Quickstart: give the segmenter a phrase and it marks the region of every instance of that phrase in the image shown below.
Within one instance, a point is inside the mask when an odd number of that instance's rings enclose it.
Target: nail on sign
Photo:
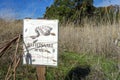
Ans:
[[[42,65],[57,66],[58,54],[58,20],[45,20],[41,19],[43,20],[37,19],[39,20],[35,19],[24,19],[24,23],[23,36],[24,45],[23,43],[24,52],[23,59],[23,64],[29,64],[38,65]]]

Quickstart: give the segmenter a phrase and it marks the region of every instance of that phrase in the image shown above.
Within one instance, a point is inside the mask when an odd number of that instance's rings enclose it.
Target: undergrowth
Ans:
[[[59,28],[59,50],[58,57],[59,55],[58,62],[58,66],[56,67],[46,66],[46,80],[64,80],[70,70],[77,66],[85,67],[88,66],[90,67],[90,72],[86,78],[85,80],[120,80],[120,61],[119,63],[120,57],[120,53],[119,55],[120,50],[119,47],[114,45],[114,41],[115,39],[119,39],[119,34],[118,34],[120,30],[119,23],[117,24],[110,24],[104,25],[102,24],[98,25],[94,25],[94,23],[89,23],[87,21],[85,25],[84,23],[84,27],[82,27],[79,25],[75,25],[71,24],[61,25]],[[14,37],[19,34],[22,34],[22,29],[23,29],[22,25],[22,21],[16,21],[10,22],[0,21],[0,47],[4,45],[6,42],[10,40]],[[17,68],[16,76],[16,80],[37,80],[36,70],[36,66],[32,65],[23,65],[22,60],[21,61],[18,67]],[[4,53],[6,54],[1,57],[0,58],[0,80],[4,80],[6,74],[9,66],[14,55],[15,49],[15,45],[13,45]],[[17,54],[18,55],[22,53],[23,53],[22,48],[22,38],[19,46],[19,50]],[[11,80],[14,78],[12,77],[11,77]]]

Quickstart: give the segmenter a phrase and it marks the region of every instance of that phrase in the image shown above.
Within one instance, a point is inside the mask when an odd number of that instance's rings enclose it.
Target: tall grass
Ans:
[[[120,34],[120,27],[118,22],[118,24],[114,24],[110,25],[112,24],[102,25],[103,24],[99,25],[95,25],[90,23],[86,23],[85,25],[84,23],[84,27],[78,26],[77,27],[71,24],[66,25],[64,26],[60,26],[59,33],[59,37],[60,49],[62,50],[76,52],[80,53],[83,52],[88,52],[92,53],[90,52],[97,54],[104,54],[102,53],[106,54],[113,53],[115,54],[117,46],[114,43],[114,41],[120,37],[119,32]]]
[[[8,21],[0,20],[0,35],[1,39],[0,37],[0,43],[4,42],[5,41],[11,39],[15,36],[21,33],[22,33],[22,26],[23,28],[22,24],[23,26],[22,21]]]
[[[118,80],[119,80],[119,76],[118,76],[119,72],[118,67],[120,67],[119,63],[118,61],[120,60],[119,51],[120,53],[119,47],[114,44],[114,42],[116,39],[120,39],[120,35],[117,33],[120,33],[120,28],[119,23],[115,24],[102,24],[96,25],[94,22],[90,21],[84,21],[84,27],[80,25],[75,25],[71,23],[69,23],[64,25],[60,25],[59,28],[59,58],[58,67],[56,68],[47,68],[47,80],[64,80],[64,78],[67,73],[73,67],[77,64],[90,64],[92,68],[91,69],[92,72],[91,72],[90,76],[88,76],[87,80],[104,80],[102,79],[109,80],[114,80],[118,77]],[[22,21],[20,21],[6,22],[1,20],[0,23],[0,46],[2,46],[5,42],[10,40],[11,39],[15,36],[22,33],[23,26]],[[38,79],[36,77],[35,67],[33,66],[28,66],[22,65],[22,60],[17,69],[17,72],[16,77],[17,75],[17,80],[30,80],[30,79],[34,80]],[[0,57],[0,79],[3,80],[7,71],[8,66],[10,63],[14,54],[13,54],[15,50],[13,46],[12,49],[11,47],[1,59]],[[16,54],[22,53],[22,45],[20,45],[20,51]],[[74,54],[76,53],[81,53],[79,54]]]
[[[115,24],[117,23],[110,25],[112,24],[104,24],[106,25],[101,24],[97,25],[94,23],[90,21],[89,23],[87,20],[85,24],[84,22],[84,27],[82,27],[79,25],[75,25],[70,23],[65,25],[60,25],[59,28],[59,47],[61,51],[65,51],[80,52],[78,53],[83,52],[90,52],[98,54],[106,53],[107,55],[107,53],[111,53],[115,52],[117,47],[114,43],[114,42],[116,39],[120,39],[120,28],[119,23]],[[22,21],[6,22],[1,20],[0,23],[0,43],[1,43],[10,39],[19,34],[23,34],[22,33],[23,26]]]

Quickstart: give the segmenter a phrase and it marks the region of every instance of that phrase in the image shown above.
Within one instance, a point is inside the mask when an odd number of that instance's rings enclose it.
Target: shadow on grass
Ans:
[[[85,79],[86,76],[89,75],[90,71],[90,67],[88,66],[84,67],[78,66],[73,68],[68,72],[68,73],[65,78],[65,80],[80,80]]]

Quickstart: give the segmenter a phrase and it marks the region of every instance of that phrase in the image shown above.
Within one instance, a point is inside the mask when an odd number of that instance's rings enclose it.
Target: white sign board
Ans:
[[[41,19],[43,20],[37,19],[39,20],[35,19],[24,19],[24,26],[23,35],[24,45],[23,47],[24,49],[23,64],[27,64],[40,65],[44,65],[57,66],[58,52],[58,20],[45,20]]]

